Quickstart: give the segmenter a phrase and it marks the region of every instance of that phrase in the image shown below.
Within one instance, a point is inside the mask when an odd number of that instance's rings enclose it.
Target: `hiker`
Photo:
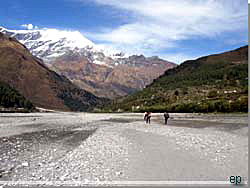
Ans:
[[[144,115],[144,120],[146,123],[147,113],[148,112],[145,112]]]
[[[149,123],[150,125],[151,112],[147,112],[146,117],[146,123]]]
[[[166,125],[167,125],[168,117],[169,119],[169,114],[166,112],[164,112],[165,124]]]

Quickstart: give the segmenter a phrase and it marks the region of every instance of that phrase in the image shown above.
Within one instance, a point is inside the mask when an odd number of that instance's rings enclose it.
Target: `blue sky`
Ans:
[[[183,62],[184,60],[197,58],[202,56],[234,49],[248,44],[248,28],[247,21],[248,17],[247,6],[247,0],[145,0],[43,0],[11,0],[1,4],[0,11],[0,25],[9,29],[24,29],[23,24],[32,24],[33,28],[55,28],[59,30],[78,30],[86,37],[95,43],[114,48],[129,54],[143,54],[147,56],[151,56],[156,55],[162,58],[179,63]]]

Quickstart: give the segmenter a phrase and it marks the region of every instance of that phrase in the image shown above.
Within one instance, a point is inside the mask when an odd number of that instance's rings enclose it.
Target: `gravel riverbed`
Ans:
[[[167,127],[163,123],[163,114],[153,114],[151,125],[146,125],[143,120],[143,114],[128,113],[118,114],[67,113],[59,113],[0,114],[0,181],[77,181],[88,182],[140,180],[144,181],[151,180],[188,180],[227,181],[230,175],[240,175],[246,182],[248,171],[248,123],[247,114],[171,114]]]

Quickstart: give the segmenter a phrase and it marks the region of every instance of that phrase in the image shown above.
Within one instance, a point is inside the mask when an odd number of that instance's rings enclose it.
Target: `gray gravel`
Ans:
[[[15,181],[19,180],[34,181],[82,181],[86,182],[93,181],[97,182],[101,181],[152,180],[216,180],[227,181],[229,176],[234,175],[242,176],[247,182],[248,146],[248,135],[247,114],[221,114],[217,115],[199,114],[170,114],[168,127],[163,124],[162,114],[153,114],[151,125],[147,125],[142,121],[143,114],[126,113],[122,114],[63,113],[42,113],[16,114],[0,114],[0,181]]]

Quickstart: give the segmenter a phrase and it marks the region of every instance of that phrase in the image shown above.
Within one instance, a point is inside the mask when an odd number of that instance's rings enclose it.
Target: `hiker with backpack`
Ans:
[[[150,124],[151,112],[145,112],[144,115],[144,120],[146,121],[146,125],[147,123]]]
[[[167,125],[168,117],[169,119],[169,114],[166,112],[164,112],[165,125]]]

